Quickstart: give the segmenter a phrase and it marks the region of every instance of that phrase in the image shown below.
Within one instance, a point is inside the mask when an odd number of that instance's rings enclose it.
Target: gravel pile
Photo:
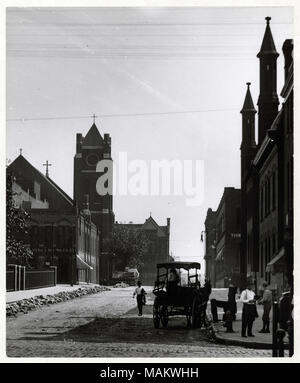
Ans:
[[[91,287],[86,287],[71,291],[63,291],[59,293],[52,295],[41,295],[26,299],[6,304],[6,316],[15,316],[19,313],[28,313],[28,311],[34,310],[40,308],[44,306],[49,306],[53,304],[63,302],[69,300],[86,295],[105,291],[109,291],[110,289],[104,286],[95,286]]]
[[[130,285],[126,283],[122,282],[118,283],[117,283],[112,287],[119,288],[123,288],[130,287]]]

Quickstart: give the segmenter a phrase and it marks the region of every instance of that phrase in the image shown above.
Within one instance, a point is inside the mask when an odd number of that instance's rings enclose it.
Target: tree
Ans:
[[[140,230],[119,225],[119,226],[115,227],[112,234],[111,245],[111,251],[115,254],[114,259],[114,264],[117,270],[124,270],[125,267],[130,267],[139,269],[143,264],[144,257],[148,250],[149,245],[149,241],[146,235]]]
[[[11,173],[7,173],[6,196],[6,251],[7,257],[11,257],[17,260],[22,262],[23,260],[27,262],[32,256],[32,252],[30,248],[24,243],[24,238],[28,232],[29,222],[30,217],[28,213],[21,208],[16,208],[13,196],[17,194],[12,190],[13,182],[13,176]]]

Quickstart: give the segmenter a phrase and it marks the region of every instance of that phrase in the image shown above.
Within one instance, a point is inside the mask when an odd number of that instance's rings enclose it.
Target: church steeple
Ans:
[[[267,23],[266,26],[265,32],[260,50],[260,51],[257,55],[259,58],[266,54],[270,54],[274,55],[278,57],[279,55],[276,50],[276,49],[272,34],[270,27],[270,23],[271,17],[266,17],[265,19]]]
[[[240,113],[242,114],[242,132],[241,155],[241,175],[243,179],[250,168],[251,162],[254,157],[256,149],[255,134],[255,116],[256,112],[251,95],[250,88],[251,83],[247,81],[247,89],[243,107]]]
[[[266,17],[266,23],[267,21],[265,32],[260,50],[257,56],[260,61],[260,92],[258,102],[258,144],[260,145],[264,139],[267,131],[271,126],[278,112],[278,108],[279,102],[277,92],[277,59],[279,55],[276,50],[270,26],[271,17]]]

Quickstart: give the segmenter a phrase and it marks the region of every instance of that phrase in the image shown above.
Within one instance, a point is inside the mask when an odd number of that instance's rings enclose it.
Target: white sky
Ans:
[[[205,172],[205,201],[200,207],[185,207],[184,197],[114,197],[114,209],[117,221],[143,223],[150,213],[159,224],[165,224],[167,217],[171,217],[171,252],[183,260],[201,260],[205,249],[200,239],[208,206],[216,210],[225,186],[240,187],[241,110],[246,90],[245,82],[250,81],[253,99],[256,105],[258,96],[259,62],[256,56],[260,48],[265,28],[265,16],[272,16],[271,28],[277,50],[280,54],[278,61],[278,94],[283,86],[283,73],[282,44],[286,38],[293,38],[293,14],[291,8],[254,8],[146,8],[50,8],[10,8],[7,12],[7,119],[12,121],[7,121],[7,158],[13,160],[19,153],[19,148],[23,147],[23,155],[37,168],[44,172],[42,164],[47,160],[51,162],[50,175],[68,194],[73,197],[73,161],[77,131],[86,134],[92,123],[92,118],[36,120],[19,121],[23,119],[120,114],[150,113],[188,111],[203,111],[198,113],[110,117],[98,118],[96,122],[101,134],[108,133],[112,136],[112,154],[117,163],[119,151],[127,151],[129,159],[195,159],[204,160]]]

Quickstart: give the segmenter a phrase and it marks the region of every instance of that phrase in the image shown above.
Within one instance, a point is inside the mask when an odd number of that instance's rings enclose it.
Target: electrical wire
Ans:
[[[187,114],[200,113],[218,112],[229,111],[237,111],[237,108],[230,108],[226,109],[214,109],[198,110],[184,111],[162,112],[136,113],[116,114],[102,114],[96,115],[96,118],[110,118],[117,117],[115,118],[124,117],[133,117],[163,115]],[[54,117],[47,117],[31,118],[27,118],[7,119],[6,122],[16,122],[37,121],[57,120],[78,119],[85,119],[94,117],[92,116],[56,116]]]

